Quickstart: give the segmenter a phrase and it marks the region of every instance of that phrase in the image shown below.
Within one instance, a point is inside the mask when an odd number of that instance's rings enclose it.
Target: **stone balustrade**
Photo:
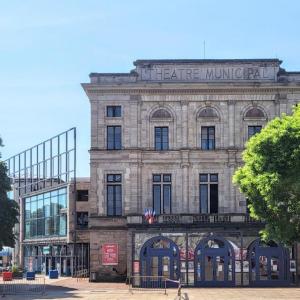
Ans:
[[[166,214],[155,217],[153,224],[232,224],[236,223],[253,224],[261,224],[262,222],[252,218],[247,214]],[[148,224],[148,222],[143,215],[131,215],[127,217],[127,224]]]

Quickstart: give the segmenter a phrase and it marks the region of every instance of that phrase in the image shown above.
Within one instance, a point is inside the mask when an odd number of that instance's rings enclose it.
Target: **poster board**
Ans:
[[[118,244],[116,243],[106,243],[102,245],[102,265],[118,265]]]

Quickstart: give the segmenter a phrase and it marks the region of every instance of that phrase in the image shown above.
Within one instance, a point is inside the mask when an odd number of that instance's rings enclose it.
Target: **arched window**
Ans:
[[[256,107],[254,107],[250,109],[245,113],[245,118],[265,118],[265,116],[264,112],[260,109]]]
[[[243,120],[247,123],[245,123],[246,127],[246,137],[245,141],[247,140],[256,134],[260,132],[267,119],[266,115],[262,109],[255,106],[250,108],[245,112]]]
[[[202,109],[201,109],[197,117],[199,123],[200,129],[199,127],[200,133],[200,145],[202,150],[214,150],[216,147],[216,124],[219,120],[219,117],[217,112],[214,108],[210,107],[206,107]]]
[[[151,137],[151,143],[153,143],[155,150],[161,151],[168,150],[173,141],[172,142],[173,122],[173,118],[172,114],[166,109],[164,108],[158,108],[151,114],[150,121],[152,129],[153,135],[153,140]]]
[[[198,115],[198,118],[218,118],[218,115],[215,109],[211,107],[206,107],[200,111]]]
[[[152,115],[152,119],[172,119],[172,117],[170,113],[165,109],[159,109],[155,111]]]

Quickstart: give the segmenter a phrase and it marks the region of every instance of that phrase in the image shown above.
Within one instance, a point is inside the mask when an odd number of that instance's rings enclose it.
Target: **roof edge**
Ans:
[[[263,58],[259,58],[257,59],[138,59],[132,63],[136,66],[142,64],[146,64],[157,63],[161,64],[178,63],[188,63],[186,64],[193,63],[203,64],[208,63],[229,63],[238,62],[238,63],[245,62],[243,63],[252,62],[262,62],[260,63],[266,62],[264,63],[271,62],[275,62],[279,64],[279,66],[282,62],[283,61],[276,58],[269,58],[267,59]]]

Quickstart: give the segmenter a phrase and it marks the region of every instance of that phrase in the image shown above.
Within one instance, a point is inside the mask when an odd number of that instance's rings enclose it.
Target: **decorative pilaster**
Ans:
[[[182,148],[187,149],[188,147],[188,106],[187,102],[183,101],[181,101],[182,117]]]
[[[235,105],[236,101],[234,100],[229,100],[228,103],[228,118],[229,136],[229,148],[235,148]]]
[[[181,184],[182,188],[182,211],[180,212],[188,213],[189,211],[189,166],[190,168],[189,159],[189,151],[187,150],[181,150],[181,175],[182,180]]]

